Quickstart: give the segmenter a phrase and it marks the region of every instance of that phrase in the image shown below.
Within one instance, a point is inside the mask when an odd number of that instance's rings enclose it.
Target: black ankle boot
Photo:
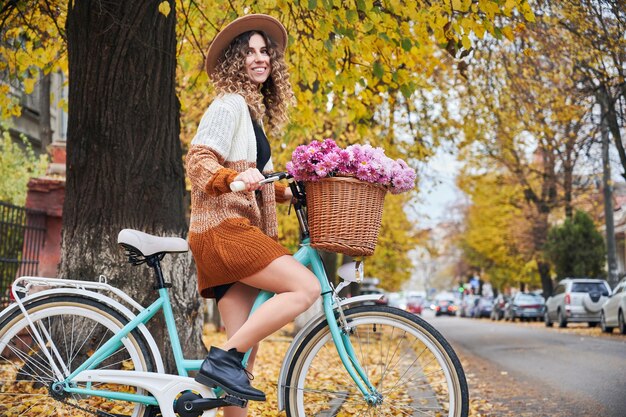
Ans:
[[[242,364],[244,353],[237,352],[234,348],[227,351],[212,346],[198,373],[195,378],[196,381],[207,386],[211,387],[220,386],[226,393],[249,400],[266,401],[265,393],[252,387],[248,378],[247,373]]]

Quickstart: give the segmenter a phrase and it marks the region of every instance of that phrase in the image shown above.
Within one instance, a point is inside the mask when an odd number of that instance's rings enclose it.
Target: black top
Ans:
[[[269,160],[271,155],[271,149],[267,138],[261,126],[252,118],[252,121],[256,138],[257,152],[256,167],[261,172]]]

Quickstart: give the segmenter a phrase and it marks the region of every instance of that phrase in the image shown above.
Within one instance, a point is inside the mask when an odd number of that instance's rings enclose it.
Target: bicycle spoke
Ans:
[[[71,365],[78,356],[83,349],[85,345],[89,341],[96,330],[96,326],[93,326],[86,337],[81,337],[82,341],[81,345],[76,349],[70,349],[71,355],[68,354],[68,360],[70,368],[70,373],[72,370]],[[97,350],[106,339],[107,334],[108,336],[108,331],[104,331],[102,335],[100,340],[96,346],[91,348]],[[65,329],[65,327],[62,328]],[[73,331],[72,334],[73,336]]]
[[[16,349],[9,345],[9,350],[18,358],[23,361],[22,368],[17,370],[18,374],[26,375],[31,376],[36,379],[39,383],[45,384],[52,379],[52,373],[48,371],[44,362],[36,361],[32,361],[33,357],[26,353],[18,349]],[[28,366],[26,368],[34,372],[36,367],[41,372],[37,374],[38,373],[30,373],[24,372],[24,366]],[[43,379],[43,377],[47,377],[47,380]]]
[[[59,317],[61,322],[60,326],[63,331],[62,333],[64,345],[66,353],[66,354],[65,358],[69,361],[65,365],[66,368],[69,373],[73,372],[72,371],[71,364],[71,356],[70,352],[72,352],[72,343],[71,341],[68,345],[66,338],[66,331],[65,333],[66,326],[64,322],[64,316],[62,315]],[[50,329],[52,328],[50,322],[48,328]],[[73,332],[71,332],[71,336],[73,336]],[[72,325],[72,329],[74,328]]]
[[[389,368],[386,364],[384,370],[384,371],[381,376],[380,381],[378,388],[380,389],[383,385],[385,377]],[[389,351],[391,350],[391,346],[387,350],[387,356],[384,362],[382,363],[387,364],[391,363],[390,362],[389,355]],[[398,346],[396,346],[393,353],[391,357],[391,361],[394,358],[398,348]],[[395,328],[391,328],[392,333],[389,337],[390,340],[393,340],[393,333],[395,332]],[[381,337],[381,350],[382,348],[382,344],[384,337]],[[382,332],[382,326],[379,327],[381,327],[381,331],[384,336],[384,332]],[[382,355],[382,350],[381,352],[381,357]]]

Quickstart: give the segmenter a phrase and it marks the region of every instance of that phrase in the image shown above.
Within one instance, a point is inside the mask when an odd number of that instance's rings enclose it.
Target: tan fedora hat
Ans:
[[[287,43],[287,32],[281,22],[271,16],[263,14],[250,14],[238,18],[229,24],[217,34],[211,43],[207,53],[205,68],[208,74],[212,77],[216,68],[219,57],[231,42],[238,36],[246,32],[253,30],[257,30],[265,32],[273,42],[277,44],[281,51],[285,50]]]

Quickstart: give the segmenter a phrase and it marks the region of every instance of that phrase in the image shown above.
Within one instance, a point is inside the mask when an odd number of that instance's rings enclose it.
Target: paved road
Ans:
[[[471,377],[477,372],[477,379],[488,379],[480,381],[484,392],[491,393],[506,409],[507,399],[502,397],[510,394],[511,402],[518,403],[508,410],[511,414],[494,411],[493,415],[516,415],[514,409],[525,415],[558,415],[606,417],[626,417],[626,336],[602,337],[568,333],[535,325],[528,325],[461,318],[434,317],[427,312],[424,318],[431,322],[451,343],[465,360]]]

